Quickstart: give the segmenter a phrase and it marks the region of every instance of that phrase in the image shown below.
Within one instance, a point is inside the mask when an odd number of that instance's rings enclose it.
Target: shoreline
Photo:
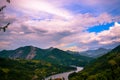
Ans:
[[[76,72],[76,73],[84,69],[82,68],[84,67],[73,66],[76,67],[76,70],[65,72],[52,75],[45,78],[45,80],[55,79],[60,78],[62,79],[63,78],[66,80],[68,80],[68,76],[73,73]]]

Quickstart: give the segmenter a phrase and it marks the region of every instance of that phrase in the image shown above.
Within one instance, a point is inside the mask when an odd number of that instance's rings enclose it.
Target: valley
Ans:
[[[78,66],[74,67],[77,69],[69,72],[65,72],[53,75],[49,76],[50,77],[45,78],[45,80],[56,79],[68,80],[68,76],[73,73],[76,72],[76,73],[82,71],[83,69],[83,67],[76,67]]]
[[[19,80],[41,80],[44,79],[49,76],[52,75],[60,73],[66,74],[66,76],[62,76],[66,79],[68,79],[68,75],[77,69],[78,70],[79,70],[80,72],[81,68],[80,69],[73,67],[70,66],[72,65],[81,66],[81,67],[85,66],[89,62],[94,59],[92,58],[79,55],[75,56],[77,55],[70,54],[67,52],[56,48],[42,49],[36,47],[30,46],[24,46],[26,47],[21,47],[14,50],[6,50],[0,51],[0,73],[2,76],[1,75],[0,80],[10,80],[14,79]],[[19,76],[19,79],[18,78],[17,76]],[[21,74],[23,75],[20,75]]]
[[[0,0],[0,80],[120,80],[120,0]]]
[[[1,77],[0,75],[0,80],[41,80],[48,76],[55,74],[69,71],[74,70],[76,70],[76,68],[65,66],[63,66],[52,64],[48,62],[37,60],[28,60],[16,59],[12,60],[14,59],[8,59],[0,58],[0,73]]]
[[[55,48],[46,49],[42,49],[31,46],[24,46],[26,47],[21,47],[17,49],[13,50],[4,50],[0,52],[0,74],[2,75],[0,78],[0,80],[12,80],[13,78],[17,80],[38,80],[52,80],[57,79],[64,78],[64,80],[103,80],[113,80],[113,77],[115,80],[119,80],[119,74],[118,74],[120,71],[119,61],[120,61],[119,55],[120,51],[120,46],[117,47],[102,56],[97,58],[93,58],[71,53]],[[70,65],[80,66],[78,67],[76,67],[76,68]],[[19,75],[20,79],[18,79],[17,75],[18,77]],[[82,68],[83,66],[84,68],[84,69]],[[116,77],[113,76],[117,75],[116,76]],[[109,71],[109,75],[108,73]]]

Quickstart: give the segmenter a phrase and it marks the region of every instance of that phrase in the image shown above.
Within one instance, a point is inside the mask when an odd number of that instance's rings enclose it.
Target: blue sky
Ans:
[[[108,29],[112,26],[114,26],[114,22],[110,23],[108,23],[96,26],[94,26],[88,29],[89,32],[94,32],[98,33],[104,30],[110,30]]]
[[[6,23],[11,22],[11,24],[8,28],[6,32],[0,31],[0,50],[7,49],[14,49],[19,47],[24,46],[32,45],[37,47],[44,48],[55,47],[63,50],[82,51],[90,49],[95,49],[100,47],[111,48],[115,47],[115,46],[119,45],[120,41],[120,32],[119,34],[120,28],[120,23],[119,25],[120,19],[120,0],[11,0],[10,4],[5,1],[7,0],[0,0],[0,5],[7,5],[7,8],[4,9],[4,11],[0,12],[5,14],[0,16],[0,26],[4,26],[5,24]]]

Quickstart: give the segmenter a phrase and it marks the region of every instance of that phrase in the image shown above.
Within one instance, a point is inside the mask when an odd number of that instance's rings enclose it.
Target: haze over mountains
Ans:
[[[91,57],[96,58],[101,56],[109,52],[110,50],[111,52],[111,49],[99,48],[100,49],[93,50],[89,50],[82,52],[78,53],[81,55]]]
[[[89,50],[81,52],[75,52],[68,50],[67,52],[71,54],[77,55],[81,55],[94,58],[97,58],[107,53],[113,49],[111,49],[99,48],[95,50]]]

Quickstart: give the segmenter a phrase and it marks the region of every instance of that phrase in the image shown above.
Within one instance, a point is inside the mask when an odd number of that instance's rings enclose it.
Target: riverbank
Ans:
[[[78,69],[73,71],[61,73],[49,76],[50,77],[45,78],[45,80],[48,80],[60,78],[63,79],[64,77],[64,80],[68,80],[68,76],[73,73],[76,72],[76,73],[84,69],[82,68],[84,67],[75,67]]]

